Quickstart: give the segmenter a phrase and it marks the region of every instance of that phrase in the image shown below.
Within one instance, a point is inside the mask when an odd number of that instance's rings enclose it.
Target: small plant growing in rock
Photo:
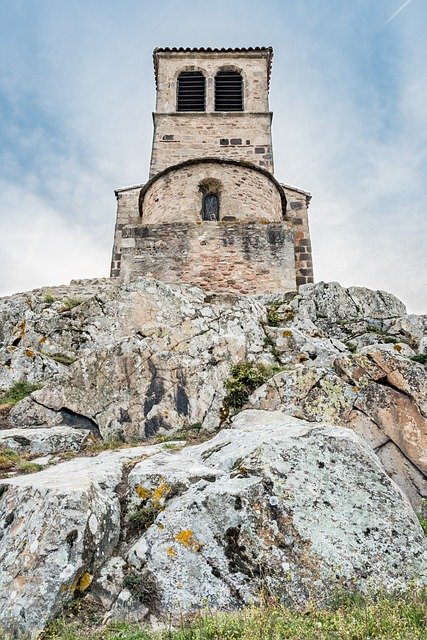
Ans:
[[[227,395],[224,399],[223,404],[226,409],[232,408],[239,409],[247,402],[251,393],[273,375],[282,369],[277,366],[268,366],[247,362],[243,362],[232,367],[229,378],[225,381],[225,387],[227,391]]]
[[[427,354],[416,354],[418,355],[411,356],[411,360],[418,363],[422,364],[426,364],[427,362]]]
[[[69,366],[75,362],[76,362],[76,358],[68,356],[65,354],[57,353],[49,356],[54,361],[64,365]]]
[[[139,573],[135,571],[131,571],[124,577],[123,582],[123,586],[127,589],[132,592],[138,591],[143,585],[143,576]]]
[[[366,332],[384,336],[388,335],[387,332],[384,331],[378,327],[371,325],[370,325],[366,327]]]
[[[84,302],[82,299],[76,298],[67,298],[62,300],[62,304],[63,306],[61,310],[62,311],[67,311],[72,309],[78,306]]]
[[[53,304],[56,300],[55,296],[50,292],[46,292],[42,299],[42,300],[45,304],[49,304],[49,305]]]
[[[347,348],[351,353],[355,353],[357,350],[357,346],[353,343],[349,342],[345,343],[345,344]]]
[[[41,385],[32,384],[26,381],[19,381],[13,385],[10,389],[0,394],[0,405],[5,404],[11,407],[18,403],[21,400],[29,395],[33,392],[41,388]]]
[[[154,608],[156,603],[156,596],[158,589],[155,579],[152,574],[145,572],[138,572],[134,570],[130,570],[124,577],[122,586],[129,590],[132,594],[139,602],[151,607]],[[149,636],[139,634],[130,636],[120,634],[114,637],[118,638],[122,638],[125,640],[131,640],[131,636],[136,640],[149,640]]]
[[[399,342],[399,340],[398,339],[391,336],[385,336],[383,342],[386,344],[395,344]]]
[[[418,516],[418,517],[420,524],[425,536],[427,537],[427,518],[423,517],[420,513]]]
[[[135,491],[141,501],[133,510],[128,517],[131,532],[142,532],[147,530],[154,522],[158,514],[163,510],[165,501],[171,490],[170,486],[166,483],[162,481],[155,489],[148,489],[140,485],[135,486]]]
[[[280,320],[279,315],[277,309],[277,307],[273,306],[272,306],[267,309],[267,324],[270,326],[274,327],[278,327],[280,324]]]
[[[136,506],[133,511],[129,515],[129,522],[133,531],[143,532],[147,530],[154,522],[157,516],[161,509],[150,504],[141,504]]]

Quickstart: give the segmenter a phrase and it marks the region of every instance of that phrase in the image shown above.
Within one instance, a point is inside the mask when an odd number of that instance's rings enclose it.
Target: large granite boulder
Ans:
[[[310,600],[323,604],[339,589],[369,590],[379,588],[392,591],[427,582],[427,542],[407,498],[385,472],[373,450],[350,429],[311,423],[276,412],[249,410],[238,415],[231,426],[204,443],[186,447],[145,446],[67,462],[33,475],[3,480],[0,507],[0,566],[0,625],[15,637],[36,637],[46,623],[75,595],[95,601],[108,618],[137,619],[176,616],[202,608],[235,609],[257,600],[260,592],[270,593],[286,603],[301,604]]]

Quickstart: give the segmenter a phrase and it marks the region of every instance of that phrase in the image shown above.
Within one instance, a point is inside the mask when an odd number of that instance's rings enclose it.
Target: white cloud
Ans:
[[[22,166],[21,156],[10,151],[2,165],[5,178],[1,195],[3,216],[2,257],[3,292],[108,273],[113,232],[115,187],[144,181],[147,175],[152,133],[151,112],[154,102],[151,50],[156,45],[217,45],[272,44],[275,48],[272,83],[276,175],[279,179],[312,192],[311,222],[316,278],[386,289],[400,296],[413,311],[427,310],[424,278],[426,223],[423,211],[427,195],[426,141],[427,121],[427,76],[423,65],[427,54],[422,16],[422,3],[415,3],[377,34],[377,29],[390,14],[388,1],[348,3],[338,13],[335,3],[304,0],[298,3],[267,0],[263,3],[218,0],[206,33],[205,12],[212,4],[205,0],[177,3],[165,0],[157,6],[129,0],[106,10],[104,4],[75,2],[66,9],[59,3],[41,2],[36,24],[24,41],[4,35],[1,46],[15,58],[15,67],[8,70],[1,83],[18,106],[25,88],[35,105],[58,125],[51,137],[35,127],[26,140],[26,147],[38,151],[30,167]],[[27,132],[15,131],[16,140],[25,140]],[[29,218],[34,238],[26,241]],[[40,248],[48,236],[50,246],[40,253]],[[23,242],[28,249],[23,262]],[[29,58],[27,47],[37,53]],[[229,27],[224,38],[224,19]]]
[[[6,208],[8,216],[2,216],[0,223],[0,250],[2,257],[1,286],[3,295],[38,287],[68,283],[71,278],[98,277],[107,276],[110,255],[109,240],[101,242],[81,224],[77,224],[61,218],[60,214],[33,194],[26,194],[23,188],[0,184],[2,192],[3,204]]]

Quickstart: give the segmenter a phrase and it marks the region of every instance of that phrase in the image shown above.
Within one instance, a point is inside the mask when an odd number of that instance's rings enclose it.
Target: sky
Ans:
[[[115,218],[115,188],[144,182],[147,178],[152,136],[152,116],[155,95],[151,54],[154,46],[274,46],[270,101],[273,117],[273,142],[276,177],[283,182],[311,192],[310,219],[316,281],[329,281],[390,291],[404,301],[411,313],[427,313],[427,222],[427,1],[423,0],[162,0],[156,2],[141,0],[0,0],[0,296],[44,286],[68,283],[72,279],[108,276]]]

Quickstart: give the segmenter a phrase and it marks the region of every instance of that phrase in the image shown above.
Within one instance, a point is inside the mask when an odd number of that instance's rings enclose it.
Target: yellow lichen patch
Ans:
[[[200,550],[201,546],[199,542],[195,539],[193,532],[189,529],[181,530],[175,537],[176,541],[186,547],[191,549],[196,552]]]
[[[169,494],[171,489],[169,485],[165,482],[161,482],[161,483],[154,491],[152,497],[153,500],[158,502],[163,498],[164,498]]]
[[[93,575],[92,575],[86,571],[80,578],[77,583],[74,589],[82,593],[88,589],[91,584],[93,580]]]
[[[150,497],[151,493],[148,489],[139,484],[137,484],[135,488],[135,490],[137,494],[141,500],[146,500]]]
[[[402,350],[402,346],[399,344],[395,344],[394,346],[394,350],[398,351],[396,352],[401,352]]]
[[[174,558],[175,558],[177,554],[174,548],[170,546],[166,549],[166,553],[169,557]]]
[[[188,529],[184,530],[181,530],[177,535],[176,533],[175,539],[184,546],[189,547],[193,538],[193,534],[192,530]]]
[[[42,336],[39,341],[39,344],[43,344],[47,341],[47,337],[46,336]]]
[[[25,351],[25,355],[28,357],[32,358],[36,355],[35,354],[31,349],[26,349]]]
[[[361,389],[357,386],[353,386],[352,388],[353,392],[358,393],[360,390]]]
[[[285,337],[291,337],[293,334],[291,330],[285,330],[282,332],[282,336]]]

